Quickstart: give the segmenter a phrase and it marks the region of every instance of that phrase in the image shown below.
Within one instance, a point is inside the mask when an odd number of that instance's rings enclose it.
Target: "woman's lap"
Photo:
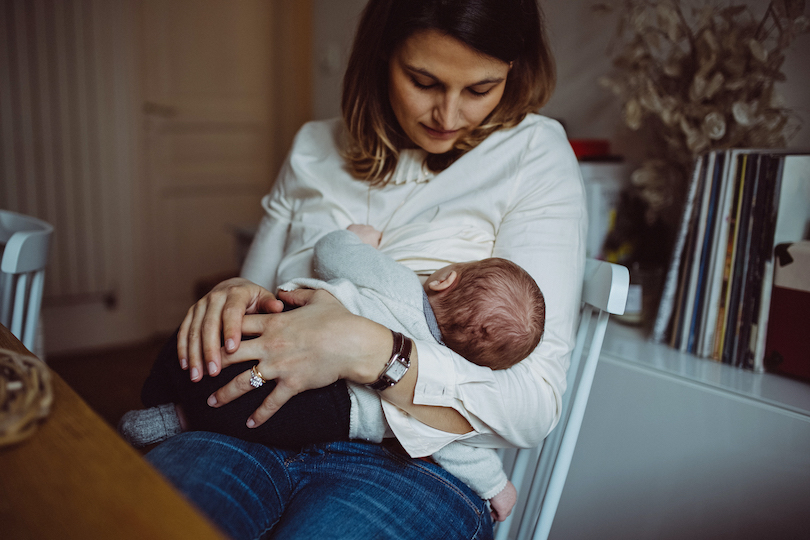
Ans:
[[[326,387],[303,392],[290,399],[274,416],[257,428],[247,428],[246,421],[259,406],[275,386],[275,381],[269,381],[260,388],[252,390],[234,401],[218,408],[207,406],[208,397],[235,377],[249,369],[255,362],[240,363],[226,367],[215,377],[206,375],[198,382],[191,382],[188,372],[181,369],[177,355],[177,331],[173,336],[167,340],[155,361],[141,391],[141,400],[145,406],[150,407],[170,403],[181,404],[190,429],[214,432],[275,447],[294,449],[313,443],[348,440],[350,411],[350,401],[345,381],[340,380]]]
[[[322,539],[357,539],[380,538],[426,540],[433,538],[488,539],[492,537],[492,528],[486,503],[460,481],[434,464],[402,457],[379,445],[345,441],[312,445],[300,452],[274,449],[221,435],[204,432],[191,432],[173,437],[148,454],[146,458],[233,538],[249,538]]]

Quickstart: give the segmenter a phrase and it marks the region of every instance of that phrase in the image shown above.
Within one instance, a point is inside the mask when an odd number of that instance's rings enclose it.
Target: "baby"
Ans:
[[[312,264],[319,279],[299,278],[281,286],[285,290],[302,287],[323,289],[333,294],[349,310],[416,339],[435,339],[474,363],[494,369],[508,368],[526,357],[538,345],[544,330],[545,308],[543,296],[533,279],[519,266],[504,259],[493,258],[474,262],[451,264],[434,272],[423,285],[414,273],[375,249],[379,244],[380,233],[367,225],[352,225],[348,231],[337,231],[324,236],[316,245]],[[187,428],[214,431],[269,445],[286,447],[339,439],[362,439],[377,442],[392,435],[378,394],[363,386],[340,381],[315,394],[307,391],[293,398],[263,425],[249,431],[241,422],[273,387],[273,381],[220,409],[210,409],[203,403],[209,394],[246,368],[232,365],[215,378],[205,377],[208,386],[189,382],[186,374],[167,356],[162,363],[160,357],[144,387],[143,402],[153,408],[126,413],[118,429],[134,446],[143,446],[163,440]],[[431,456],[440,465],[469,485],[479,496],[490,501],[494,519],[503,520],[510,513],[517,497],[513,486],[507,480],[495,451],[452,442]],[[344,423],[319,427],[317,422],[325,422],[324,408],[346,418]],[[158,393],[154,387],[166,384],[162,379],[173,379],[175,387]],[[318,430],[317,437],[299,433],[303,430]],[[251,404],[235,405],[251,395]],[[233,412],[222,414],[231,405]],[[336,395],[324,398],[329,391]]]

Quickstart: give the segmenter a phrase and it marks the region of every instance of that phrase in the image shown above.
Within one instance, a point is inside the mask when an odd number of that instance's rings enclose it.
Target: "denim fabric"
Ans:
[[[465,539],[486,540],[492,538],[492,526],[487,504],[459,480],[434,464],[401,456],[379,445],[347,441],[312,445],[300,451],[280,450],[209,432],[187,432],[171,438],[147,454],[147,459],[184,493],[197,506],[234,539],[315,539],[356,540],[383,539],[402,540]]]

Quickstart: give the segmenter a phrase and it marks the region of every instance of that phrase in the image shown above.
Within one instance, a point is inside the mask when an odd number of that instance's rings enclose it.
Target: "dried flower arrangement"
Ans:
[[[798,119],[781,101],[773,85],[786,79],[782,69],[786,51],[797,35],[809,31],[804,0],[774,0],[769,2],[763,16],[757,17],[746,4],[720,6],[709,0],[700,7],[683,8],[681,0],[618,0],[612,4],[599,3],[593,7],[598,11],[618,11],[619,22],[612,55],[614,73],[599,80],[601,84],[611,90],[623,101],[624,122],[632,130],[644,129],[650,143],[647,161],[632,174],[632,185],[647,204],[646,219],[649,224],[662,218],[675,218],[686,191],[687,178],[696,156],[707,151],[736,147],[785,147],[788,137],[798,131]]]

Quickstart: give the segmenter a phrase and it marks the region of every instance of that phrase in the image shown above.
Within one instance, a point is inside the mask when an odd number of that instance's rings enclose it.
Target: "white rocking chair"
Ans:
[[[570,466],[586,407],[610,314],[624,314],[629,285],[629,272],[624,266],[587,259],[582,296],[583,309],[567,379],[567,389],[562,401],[561,420],[541,446],[528,449],[508,449],[502,451],[505,471],[517,489],[518,501],[512,515],[497,526],[495,540],[547,540]],[[580,362],[588,338],[590,344],[585,362]]]
[[[30,351],[34,351],[44,284],[44,274],[48,259],[50,242],[54,228],[43,220],[6,210],[0,210],[0,323],[7,327]]]

